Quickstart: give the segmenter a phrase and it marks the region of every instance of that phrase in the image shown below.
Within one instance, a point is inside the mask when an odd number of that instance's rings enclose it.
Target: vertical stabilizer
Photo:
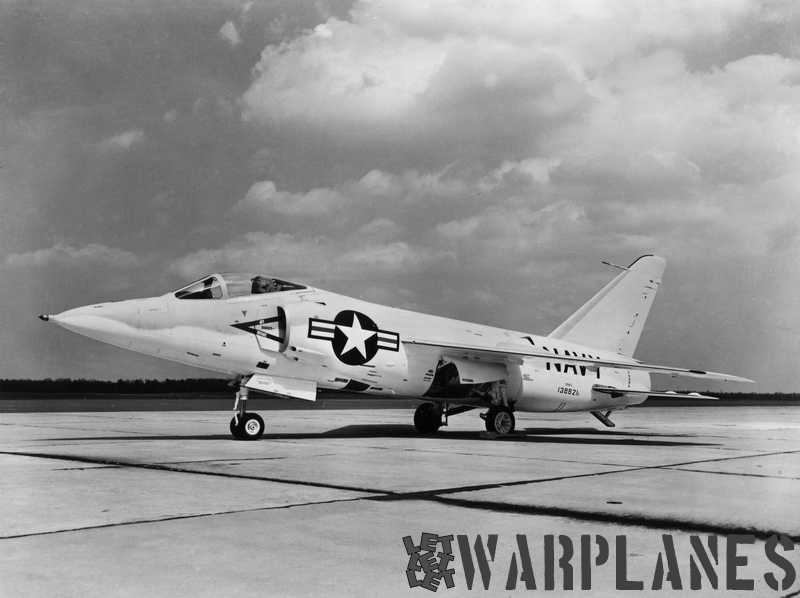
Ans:
[[[551,333],[550,337],[560,339],[631,357],[636,348],[645,322],[656,295],[666,263],[663,258],[651,255],[645,255],[636,260]]]

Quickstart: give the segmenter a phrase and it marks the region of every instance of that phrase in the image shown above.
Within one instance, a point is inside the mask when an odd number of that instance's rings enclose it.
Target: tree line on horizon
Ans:
[[[127,379],[109,380],[58,378],[46,378],[44,379],[0,379],[0,393],[105,393],[138,394],[197,393],[229,393],[233,391],[230,379],[209,378],[165,379]],[[800,400],[800,393],[726,393],[710,392],[724,401],[749,400],[772,400],[777,401]]]
[[[54,379],[46,378],[44,379],[0,379],[0,392],[51,393],[114,393],[135,394],[213,392],[232,392],[228,379],[204,378],[172,379],[161,380],[155,379],[129,379],[107,380],[60,378]]]

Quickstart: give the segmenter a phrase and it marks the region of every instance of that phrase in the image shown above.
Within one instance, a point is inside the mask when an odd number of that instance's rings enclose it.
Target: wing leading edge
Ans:
[[[620,388],[596,384],[592,386],[592,390],[606,394],[614,397],[618,397],[624,395],[645,395],[649,397],[680,398],[719,400],[719,398],[695,392],[684,393],[673,391],[645,390],[644,389],[638,390],[634,389]]]
[[[441,348],[449,356],[462,356],[493,361],[515,360],[530,357],[540,358],[565,363],[571,363],[623,369],[629,369],[673,376],[678,376],[730,382],[755,383],[751,379],[724,373],[695,369],[689,369],[641,363],[636,360],[622,360],[594,359],[554,354],[541,351],[524,351],[517,349],[494,348],[454,344],[448,344],[416,339],[404,339],[403,343],[407,344]]]

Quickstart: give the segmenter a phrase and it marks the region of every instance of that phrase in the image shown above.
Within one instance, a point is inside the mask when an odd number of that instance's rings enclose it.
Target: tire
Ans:
[[[507,435],[514,431],[515,425],[515,418],[512,411],[505,407],[493,407],[488,412],[485,419],[486,429],[488,432],[492,432],[499,435]]]
[[[423,403],[417,407],[414,416],[414,425],[417,431],[422,434],[432,434],[438,431],[442,424],[441,421],[442,414],[440,408],[436,405],[432,403]]]
[[[243,440],[256,440],[262,437],[265,430],[265,425],[263,419],[256,413],[246,413],[240,420],[240,434],[239,438]]]

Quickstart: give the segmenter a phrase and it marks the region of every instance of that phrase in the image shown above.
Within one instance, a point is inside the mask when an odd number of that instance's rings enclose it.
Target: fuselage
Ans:
[[[481,403],[480,393],[492,392],[491,385],[500,385],[504,397],[520,411],[576,411],[620,408],[646,399],[642,394],[614,396],[593,391],[593,385],[605,385],[623,389],[650,389],[649,373],[621,368],[569,364],[558,359],[564,355],[601,360],[619,360],[621,356],[541,336],[375,304],[315,288],[296,286],[274,292],[248,293],[189,298],[174,291],[161,296],[84,306],[48,317],[64,327],[84,335],[122,348],[232,376],[245,376],[258,373],[284,378],[314,381],[319,389],[352,391],[368,395],[444,399],[457,403]],[[508,352],[536,349],[552,354],[552,359],[537,357],[493,361],[472,357],[466,351],[454,356],[435,343],[495,348]],[[413,343],[421,338],[426,344]]]

